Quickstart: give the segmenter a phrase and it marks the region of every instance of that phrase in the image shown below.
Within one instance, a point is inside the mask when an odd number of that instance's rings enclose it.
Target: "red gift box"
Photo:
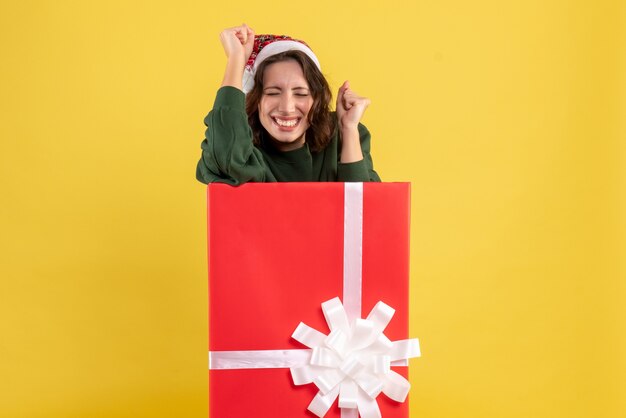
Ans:
[[[288,366],[294,364],[267,365],[259,351],[281,354],[306,353],[307,347],[291,337],[300,321],[327,335],[330,329],[319,304],[338,296],[347,306],[349,320],[359,310],[358,317],[371,311],[380,300],[397,310],[384,332],[391,342],[408,338],[408,305],[410,185],[405,183],[252,183],[236,187],[220,184],[208,185],[209,331],[209,417],[215,418],[272,417],[316,417],[307,408],[320,389],[313,384],[295,385]],[[408,402],[399,403],[382,394],[375,399],[384,418],[408,417]],[[213,355],[255,352],[244,368],[217,365]],[[356,409],[340,409],[336,400],[324,417],[335,418],[356,417]],[[344,284],[344,268],[359,276],[359,285]],[[358,228],[359,242],[352,244],[348,240],[347,228]],[[347,193],[356,189],[362,200],[353,208]],[[406,377],[408,367],[392,365],[392,369]],[[359,261],[350,261],[347,253],[358,253]]]

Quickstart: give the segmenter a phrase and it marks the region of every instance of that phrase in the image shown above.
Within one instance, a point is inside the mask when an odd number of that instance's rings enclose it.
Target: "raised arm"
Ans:
[[[370,134],[366,127],[359,122],[370,103],[370,99],[360,96],[350,89],[349,81],[345,81],[338,91],[336,110],[341,138],[341,153],[339,158],[338,181],[380,181],[378,174],[374,171],[372,159],[370,153]]]
[[[276,181],[268,171],[260,151],[255,148],[252,141],[252,133],[245,109],[245,96],[242,90],[242,78],[246,62],[252,50],[254,39],[254,31],[245,25],[227,29],[221,32],[220,39],[227,57],[227,62],[222,85],[217,93],[213,108],[205,119],[205,138],[201,145],[202,155],[197,165],[196,178],[203,183],[224,182],[235,185],[251,181],[257,182]]]
[[[231,86],[242,90],[242,81],[245,65],[252,51],[254,43],[254,31],[248,25],[244,24],[240,26],[226,29],[220,33],[220,39],[227,57],[227,63],[223,80],[221,86]]]
[[[350,89],[349,81],[345,81],[340,88],[338,93],[336,110],[342,139],[342,149],[340,159],[340,163],[350,163],[359,161],[363,159],[363,154],[360,143],[360,137],[358,127],[364,113],[370,103],[369,99],[358,95]]]

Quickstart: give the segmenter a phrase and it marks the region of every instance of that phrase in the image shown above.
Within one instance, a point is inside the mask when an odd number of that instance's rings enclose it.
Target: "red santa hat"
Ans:
[[[303,41],[297,40],[285,35],[271,35],[266,34],[262,35],[255,35],[253,50],[247,63],[244,70],[243,81],[243,90],[246,94],[251,91],[254,85],[254,79],[257,67],[267,58],[278,53],[290,50],[298,50],[304,52],[315,64],[321,71],[321,67],[319,61],[308,45]]]

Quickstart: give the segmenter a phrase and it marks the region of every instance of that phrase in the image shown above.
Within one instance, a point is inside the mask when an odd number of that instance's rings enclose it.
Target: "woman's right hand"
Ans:
[[[239,58],[245,63],[248,59],[252,51],[254,43],[254,31],[250,27],[243,23],[241,26],[225,29],[220,34],[220,39],[226,55],[229,59],[234,58]]]

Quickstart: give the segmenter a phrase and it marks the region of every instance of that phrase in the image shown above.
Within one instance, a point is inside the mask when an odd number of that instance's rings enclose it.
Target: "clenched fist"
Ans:
[[[371,103],[370,99],[360,96],[350,89],[349,81],[345,81],[339,89],[337,100],[336,111],[340,127],[343,129],[357,128],[358,124],[362,118],[366,109]]]
[[[220,40],[228,58],[238,58],[247,61],[252,51],[254,43],[254,31],[244,23],[240,26],[226,29],[220,33]]]

